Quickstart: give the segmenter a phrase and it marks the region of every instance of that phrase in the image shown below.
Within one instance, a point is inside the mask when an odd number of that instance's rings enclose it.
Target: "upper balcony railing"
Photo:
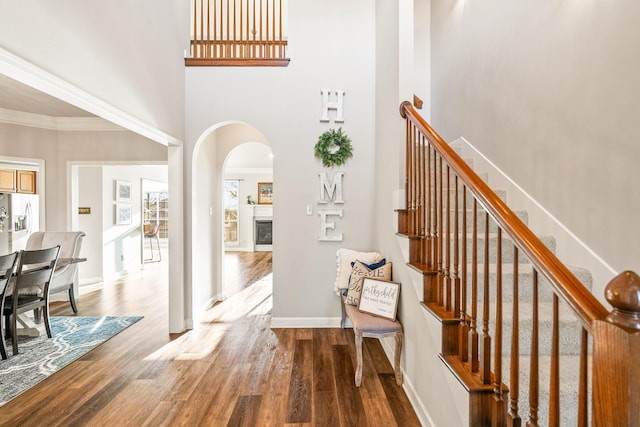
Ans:
[[[185,59],[185,65],[190,66],[286,66],[290,63],[287,57],[286,22],[286,0],[192,0],[191,43],[191,56]]]

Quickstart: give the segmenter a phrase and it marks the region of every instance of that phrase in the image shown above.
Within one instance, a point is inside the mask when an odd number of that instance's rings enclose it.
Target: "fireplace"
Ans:
[[[272,220],[255,220],[255,245],[272,245]]]

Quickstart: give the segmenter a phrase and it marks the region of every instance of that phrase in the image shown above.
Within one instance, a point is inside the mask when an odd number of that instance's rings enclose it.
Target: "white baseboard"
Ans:
[[[418,396],[418,395],[414,387],[404,369],[402,369],[403,373],[403,384],[402,386],[408,398],[412,405],[417,417],[420,421],[422,426],[431,427],[435,426],[432,421]],[[386,338],[381,338],[380,341],[383,349],[392,367],[395,354],[395,338],[391,337]]]
[[[341,317],[327,318],[278,318],[272,317],[271,324],[271,328],[340,328]]]

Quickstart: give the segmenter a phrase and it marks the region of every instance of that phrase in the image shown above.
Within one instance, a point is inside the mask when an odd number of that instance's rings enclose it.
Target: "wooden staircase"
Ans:
[[[566,267],[554,254],[555,240],[551,237],[538,237],[526,226],[527,212],[514,212],[505,204],[505,195],[495,191],[418,115],[409,102],[404,102],[399,109],[406,122],[406,208],[398,211],[398,235],[408,239],[408,264],[419,276],[423,288],[421,305],[442,324],[442,340],[439,356],[469,395],[469,426],[570,425],[640,425],[640,369],[631,362],[630,353],[640,347],[640,278],[632,272],[624,272],[609,283],[605,296],[614,309],[611,313],[590,293],[590,274],[584,269]]]

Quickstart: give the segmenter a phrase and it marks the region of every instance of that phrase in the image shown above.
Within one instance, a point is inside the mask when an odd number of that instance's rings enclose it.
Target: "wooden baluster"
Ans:
[[[230,48],[230,44],[228,43],[231,38],[230,33],[230,14],[229,10],[230,8],[229,4],[230,0],[227,0],[226,3],[226,40],[225,38],[226,44],[226,48],[225,57],[230,57],[231,53]]]
[[[214,55],[213,54],[211,47],[212,46],[210,42],[211,40],[211,25],[210,0],[207,0],[207,42],[205,52],[205,57],[210,58]]]
[[[204,0],[201,0],[200,3],[200,36],[199,40],[203,40],[204,38]]]
[[[452,194],[451,190],[450,173],[450,169],[448,165],[446,167],[446,200],[445,213],[446,217],[445,222],[445,235],[444,242],[445,252],[444,283],[444,289],[445,307],[446,311],[450,311],[453,309],[452,304],[452,292],[451,269],[451,231],[450,226],[451,204],[451,198]]]
[[[519,398],[519,380],[520,376],[519,371],[519,303],[519,287],[518,248],[514,245],[513,260],[513,299],[512,322],[511,344],[510,357],[510,400],[508,424],[509,427],[521,427],[521,422],[518,406]]]
[[[427,143],[424,135],[420,134],[420,158],[419,162],[420,166],[419,189],[419,233],[420,239],[417,246],[419,249],[418,253],[419,253],[418,259],[420,263],[426,263],[424,242],[426,233],[425,226],[426,205],[425,200],[426,189],[425,186],[427,170],[426,157],[425,152],[427,147]]]
[[[218,26],[218,16],[217,12],[218,8],[218,4],[219,2],[221,7],[221,5],[220,0],[214,0],[213,23],[213,40],[216,41],[218,40],[218,34],[217,36]],[[213,48],[212,57],[219,58],[220,56],[219,48],[218,47],[218,43],[214,43]]]
[[[249,42],[250,38],[249,34],[250,20],[250,7],[249,0],[246,0],[245,8],[245,13],[243,17],[245,33],[243,37],[245,42],[245,54],[247,58],[251,58],[250,44]]]
[[[235,43],[232,47],[232,57],[235,57],[233,58],[239,57],[237,39],[238,41],[237,34],[237,7],[236,0],[233,0],[233,42]]]
[[[482,306],[483,312],[482,327],[481,368],[483,384],[490,384],[491,378],[491,337],[489,333],[490,302],[489,269],[489,215],[485,210],[484,217],[484,267],[483,290],[483,301]]]
[[[471,365],[471,372],[478,372],[479,368],[478,351],[478,335],[476,323],[477,321],[477,288],[478,284],[477,281],[478,277],[477,266],[478,262],[477,253],[477,201],[474,197],[473,203],[472,230],[472,256],[471,265],[472,269],[471,298],[471,311],[469,337],[469,343],[468,347],[470,352],[469,356]]]
[[[560,425],[560,381],[559,360],[560,356],[559,351],[559,329],[558,298],[555,292],[553,296],[552,333],[550,372],[550,386],[549,409],[549,427],[556,427]]]
[[[270,10],[269,6],[269,2],[268,0],[265,2],[266,6],[266,14],[265,18],[266,22],[265,41],[268,43],[267,44],[265,48],[265,55],[267,58],[270,57],[268,44],[269,38],[269,10]]]
[[[411,137],[411,157],[413,166],[411,173],[411,200],[412,198],[411,208],[413,212],[412,220],[411,233],[412,236],[416,236],[419,232],[420,228],[419,215],[419,199],[420,195],[418,192],[418,170],[420,167],[418,156],[416,154],[418,151],[416,134],[418,134],[418,130],[414,125]]]
[[[533,298],[532,329],[531,345],[530,368],[529,379],[530,377],[529,394],[529,419],[527,423],[527,427],[538,427],[539,391],[539,341],[538,337],[539,332],[538,299],[538,272],[534,268],[533,273],[533,286],[532,284]]]
[[[285,56],[283,40],[282,31],[283,22],[282,19],[282,0],[280,0],[279,3],[279,31],[280,51],[280,58],[284,58]]]
[[[442,246],[444,242],[443,233],[443,164],[442,159],[439,155],[437,158],[437,175],[438,188],[436,196],[438,200],[437,201],[437,220],[438,226],[436,239],[437,243],[436,251],[437,257],[438,285],[437,284],[438,300],[438,306],[444,306],[444,295],[443,288],[444,284],[443,275],[443,248]]]
[[[430,143],[427,147],[427,182],[426,189],[427,193],[425,198],[426,204],[425,210],[426,214],[426,225],[425,256],[427,260],[427,265],[429,270],[433,271],[434,264],[433,260],[432,241],[433,234],[432,231],[432,216],[433,210],[432,197],[433,193],[432,188],[432,177],[433,173],[431,149]]]
[[[581,334],[580,371],[579,376],[579,386],[578,409],[578,427],[587,427],[589,424],[588,409],[589,406],[588,401],[588,355],[588,332],[582,327]]]
[[[505,425],[504,414],[504,405],[502,383],[502,334],[503,318],[502,277],[502,229],[498,227],[497,234],[496,289],[495,337],[494,348],[494,375],[493,426],[496,427]]]
[[[262,35],[263,33],[263,1],[261,0],[259,2],[260,8],[259,23],[258,40],[261,42],[263,41]],[[259,46],[259,57],[264,58],[264,56],[263,43],[260,43]]]
[[[238,44],[240,58],[245,59],[246,57],[245,50],[245,46],[243,38],[244,28],[244,0],[240,0],[240,9],[239,14],[240,18],[239,21],[239,39],[237,39],[241,42]]]
[[[411,202],[410,185],[411,162],[410,137],[409,137],[411,130],[411,123],[408,116],[405,119],[405,170],[405,181],[404,185],[405,191],[405,208],[407,212],[407,234],[411,234],[411,211],[410,206]]]
[[[462,190],[462,219],[461,248],[461,264],[462,268],[461,273],[461,305],[460,320],[461,324],[460,331],[460,352],[462,362],[467,362],[469,358],[468,347],[469,325],[467,317],[467,292],[468,286],[467,267],[468,263],[467,256],[467,238],[468,234],[467,229],[467,187],[463,183]]]
[[[275,16],[276,18],[275,4],[275,0],[272,0],[272,41],[275,42],[276,38],[276,23]],[[275,57],[275,52],[271,51],[271,57]],[[273,51],[275,44],[276,43],[272,43],[271,48]]]
[[[458,176],[454,174],[454,184],[455,188],[454,193],[454,209],[455,213],[454,220],[454,234],[453,251],[454,255],[453,264],[454,298],[454,317],[460,317],[460,294],[461,290],[460,288],[459,263],[459,242],[461,237],[459,233],[459,193]],[[464,232],[462,237],[465,237]]]
[[[252,38],[254,42],[255,42],[257,29],[256,28],[256,18],[257,14],[256,9],[256,5],[255,0],[253,0],[253,21]],[[255,44],[255,43],[253,43],[251,49],[251,56],[255,58],[257,55]],[[407,118],[407,128],[408,128],[410,121],[408,117]],[[409,140],[407,138],[407,144]],[[406,164],[409,165],[409,163]]]

